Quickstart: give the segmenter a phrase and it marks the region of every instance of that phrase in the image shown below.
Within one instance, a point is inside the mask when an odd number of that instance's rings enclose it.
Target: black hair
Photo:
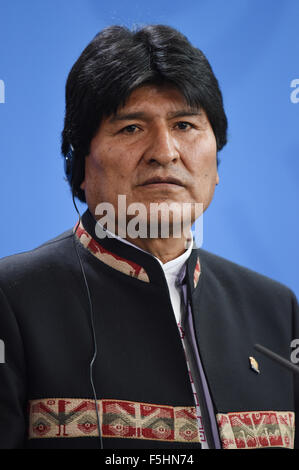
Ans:
[[[89,153],[91,141],[99,128],[102,118],[114,114],[125,102],[134,89],[146,84],[169,84],[174,86],[181,92],[189,106],[204,109],[212,127],[216,140],[218,152],[227,142],[227,121],[223,106],[223,100],[219,85],[210,65],[202,51],[192,46],[186,37],[174,28],[164,25],[149,25],[132,31],[125,27],[115,25],[106,28],[96,35],[82,53],[71,69],[66,84],[66,108],[61,150],[64,156],[68,153],[71,144],[74,148],[72,180],[71,184],[74,195],[85,203],[85,194],[79,187],[84,178],[85,158]]]

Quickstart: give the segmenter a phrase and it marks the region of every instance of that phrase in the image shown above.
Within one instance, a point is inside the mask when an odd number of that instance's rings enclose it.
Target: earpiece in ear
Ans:
[[[72,145],[70,143],[70,146],[68,152],[65,156],[64,165],[64,169],[66,177],[70,185],[72,184],[73,166],[73,155],[74,149]]]

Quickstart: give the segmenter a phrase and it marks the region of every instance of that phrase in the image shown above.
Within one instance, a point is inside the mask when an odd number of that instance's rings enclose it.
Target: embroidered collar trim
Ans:
[[[108,250],[90,235],[84,227],[81,221],[80,222],[75,234],[77,238],[84,247],[98,259],[107,265],[127,275],[135,278],[141,281],[148,283],[150,282],[150,277],[144,268],[135,262],[124,258]],[[194,290],[197,286],[199,281],[201,270],[199,256],[197,259],[193,276],[193,282]],[[74,229],[75,232],[76,225]]]
[[[140,266],[136,263],[132,261],[123,258],[107,250],[89,235],[89,234],[84,228],[81,221],[76,231],[76,235],[79,240],[85,248],[86,248],[97,258],[101,261],[113,268],[123,273],[147,283],[149,282],[149,277],[144,268]]]

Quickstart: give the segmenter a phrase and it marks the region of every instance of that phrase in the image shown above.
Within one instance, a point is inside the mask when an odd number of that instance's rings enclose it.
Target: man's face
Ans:
[[[167,86],[146,85],[134,90],[124,106],[118,110],[117,114],[103,119],[97,133],[91,142],[90,153],[85,160],[85,179],[80,187],[85,190],[86,201],[93,215],[97,205],[102,202],[111,203],[114,207],[117,214],[118,195],[125,195],[127,206],[134,202],[142,203],[149,211],[150,203],[202,203],[204,211],[211,202],[218,179],[216,157],[216,140],[212,129],[204,110],[192,109],[187,105],[183,96],[176,88]]]

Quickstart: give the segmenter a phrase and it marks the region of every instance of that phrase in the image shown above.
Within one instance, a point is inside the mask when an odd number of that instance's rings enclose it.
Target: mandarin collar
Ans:
[[[99,259],[113,268],[139,280],[145,282],[161,285],[161,277],[165,279],[163,268],[160,262],[156,257],[149,253],[136,247],[130,243],[126,243],[113,236],[107,236],[101,237],[101,233],[105,236],[105,230],[99,230],[100,224],[96,225],[96,221],[88,208],[82,216],[81,222],[77,229],[76,234],[80,242]],[[191,294],[197,286],[200,273],[200,266],[198,254],[198,250],[194,247],[186,263],[186,275],[190,282]]]

